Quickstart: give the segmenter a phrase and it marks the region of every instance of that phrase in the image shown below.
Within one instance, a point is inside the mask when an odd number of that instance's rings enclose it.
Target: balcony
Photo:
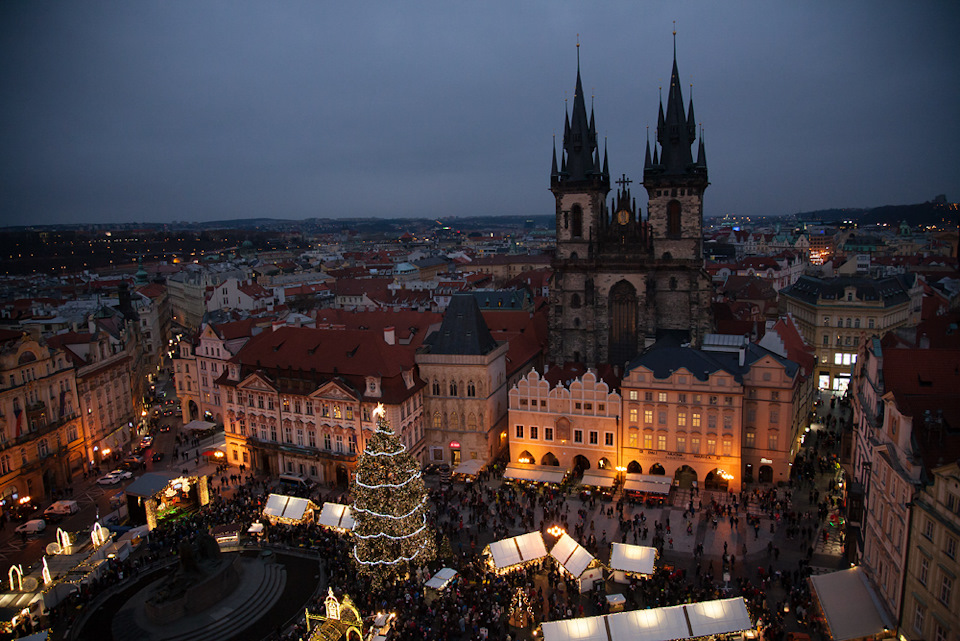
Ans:
[[[25,445],[50,433],[54,432],[62,426],[77,418],[79,416],[75,413],[53,421],[48,422],[40,426],[36,429],[32,431],[28,431],[13,439],[0,441],[0,452],[12,447]]]

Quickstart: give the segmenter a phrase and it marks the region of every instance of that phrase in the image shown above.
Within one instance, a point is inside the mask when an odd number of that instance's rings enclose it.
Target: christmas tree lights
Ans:
[[[428,496],[418,464],[394,433],[385,417],[383,406],[379,405],[373,414],[377,422],[377,428],[359,459],[352,489],[354,498],[352,509],[357,524],[353,532],[355,542],[353,553],[359,571],[376,585],[400,575],[406,562],[425,563],[435,557],[434,535],[427,523]]]

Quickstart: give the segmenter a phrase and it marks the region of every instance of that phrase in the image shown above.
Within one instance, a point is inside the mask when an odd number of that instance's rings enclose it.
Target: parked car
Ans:
[[[132,473],[126,470],[118,469],[105,475],[96,481],[101,485],[114,485],[120,483],[122,480],[132,478]]]
[[[47,523],[42,519],[34,519],[26,522],[14,529],[15,533],[19,534],[36,535],[44,531]]]
[[[44,510],[44,517],[56,519],[74,514],[79,511],[79,504],[73,500],[61,500],[52,504]]]
[[[153,440],[152,436],[147,435],[142,438],[140,443],[141,447],[145,449],[151,447]]]

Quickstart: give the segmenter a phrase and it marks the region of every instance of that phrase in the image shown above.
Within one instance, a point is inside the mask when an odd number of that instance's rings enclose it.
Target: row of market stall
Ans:
[[[508,463],[503,476],[506,481],[537,483],[552,485],[561,485],[566,479],[570,471],[555,466],[513,463]],[[666,497],[670,492],[674,480],[664,475],[631,473],[624,473],[623,478],[623,488],[625,495],[631,498],[643,498],[651,496]],[[620,474],[613,470],[597,469],[584,471],[579,484],[587,488],[608,489],[615,487]],[[455,472],[459,472],[459,466]]]
[[[550,556],[571,576],[579,581],[580,592],[586,592],[594,587],[594,582],[604,579],[603,569],[608,569],[617,583],[629,583],[630,579],[649,576],[654,573],[658,552],[656,548],[619,543],[612,543],[610,562],[605,566],[565,532],[558,532],[558,539],[548,554],[541,532],[536,531],[491,543],[485,550],[492,569],[498,573],[506,573]]]
[[[263,510],[263,516],[273,525],[279,524],[292,525],[314,522],[324,527],[343,532],[352,531],[356,525],[350,506],[329,502],[325,502],[322,507],[305,498],[275,494],[270,494]]]

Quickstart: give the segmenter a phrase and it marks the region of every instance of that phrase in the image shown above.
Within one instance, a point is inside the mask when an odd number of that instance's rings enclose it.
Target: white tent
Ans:
[[[564,533],[549,553],[574,577],[579,577],[595,558],[572,538],[568,534]]]
[[[216,427],[215,423],[199,420],[194,420],[183,426],[182,425],[182,429],[188,431],[202,431],[212,429]]]
[[[457,572],[451,568],[447,568],[445,567],[440,570],[431,578],[425,583],[426,587],[441,590],[447,586],[456,576]]]
[[[564,469],[554,466],[529,465],[512,463],[508,463],[504,474],[504,478],[510,480],[526,481],[557,484],[562,482],[567,473]]]
[[[477,475],[484,466],[484,462],[478,459],[468,459],[463,461],[453,470],[453,474],[460,474],[472,476]]]
[[[628,473],[625,478],[624,491],[637,491],[649,493],[664,494],[669,494],[671,486],[671,480],[668,476],[658,475]]]
[[[826,620],[832,638],[838,641],[871,636],[893,627],[892,622],[888,621],[877,597],[870,586],[860,567],[854,567],[849,569],[810,577],[810,581]]]
[[[682,605],[623,612],[600,616],[548,622],[542,624],[543,641],[675,641],[749,630],[753,628],[742,596],[732,599],[716,600]]]
[[[584,471],[581,481],[581,485],[590,486],[602,487],[606,488],[614,485],[616,478],[617,472],[610,470],[605,470],[600,469],[596,470]]]
[[[627,574],[634,574],[649,575],[654,573],[656,560],[658,555],[656,548],[626,544],[614,542],[612,546],[609,566],[614,572],[614,577],[617,582],[624,583],[628,582]]]
[[[537,531],[491,543],[488,547],[495,569],[499,571],[523,563],[544,557],[548,554],[540,532]]]
[[[740,598],[731,598],[704,602],[692,603],[685,606],[688,619],[693,636],[704,636],[743,631],[753,627],[749,617],[744,600]]]
[[[636,610],[614,614],[607,616],[607,622],[610,628],[612,641],[665,641],[677,639],[685,639],[691,636],[683,611],[684,606],[669,606],[654,609]]]
[[[325,502],[318,518],[318,524],[322,526],[340,530],[345,530],[349,531],[353,530],[355,523],[351,508],[346,505],[329,502]]]
[[[270,494],[265,507],[263,513],[271,522],[275,522],[279,520],[288,521],[300,521],[304,519],[308,510],[317,508],[312,502],[307,499],[275,494]]]

